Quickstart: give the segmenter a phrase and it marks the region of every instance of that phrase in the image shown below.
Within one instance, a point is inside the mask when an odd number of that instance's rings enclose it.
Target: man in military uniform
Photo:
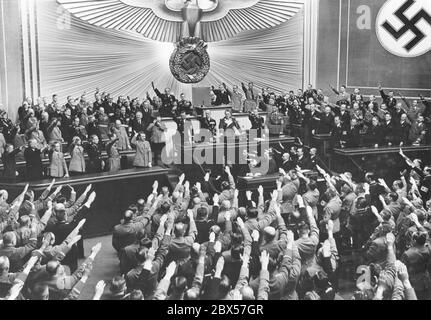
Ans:
[[[164,108],[172,107],[172,103],[177,100],[173,94],[172,95],[169,88],[166,88],[164,93],[163,94],[154,86],[154,82],[152,82],[152,87],[158,97],[162,100],[162,104]]]
[[[98,136],[94,135],[90,137],[90,142],[85,144],[85,150],[87,153],[89,157],[88,169],[88,172],[94,173],[98,173],[103,171],[105,164],[101,157],[101,153],[99,145],[99,140]]]
[[[397,103],[397,101],[394,97],[394,93],[393,91],[389,91],[389,93],[387,96],[386,94],[382,88],[381,84],[379,84],[379,91],[384,103],[387,107],[389,111],[392,111],[395,107]]]
[[[268,127],[270,136],[281,136],[279,135],[283,134],[284,120],[283,114],[280,112],[277,106],[272,106],[272,110],[268,115],[266,121],[266,126]]]
[[[251,130],[255,130],[257,133],[257,137],[260,138],[261,138],[262,134],[262,129],[265,129],[265,120],[263,117],[259,116],[259,114],[257,110],[255,110],[249,113],[249,119],[251,123]]]
[[[232,111],[234,112],[241,113],[243,109],[243,106],[242,101],[243,95],[239,90],[238,86],[234,85],[232,91],[230,91],[227,87],[226,89],[230,96],[230,97],[232,104]]]
[[[240,83],[242,84],[242,88],[245,94],[246,98],[246,100],[244,106],[244,111],[247,112],[252,111],[257,108],[258,104],[259,97],[259,93],[254,89],[254,86],[252,82],[250,82],[247,88],[244,83]]]
[[[225,83],[221,84],[218,89],[215,89],[213,85],[212,90],[216,96],[215,106],[226,105],[228,105],[230,102],[230,96]]]

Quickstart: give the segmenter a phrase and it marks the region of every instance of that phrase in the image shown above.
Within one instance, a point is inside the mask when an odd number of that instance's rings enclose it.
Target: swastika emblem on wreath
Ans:
[[[385,49],[395,55],[402,57],[416,57],[424,54],[431,50],[431,0],[388,0],[382,7],[377,17],[376,26],[376,30],[377,36],[380,42]]]
[[[183,38],[178,44],[170,59],[170,68],[173,75],[177,80],[183,83],[197,83],[203,80],[209,71],[210,69],[210,59],[206,49],[206,45],[204,41],[198,38],[191,38]]]

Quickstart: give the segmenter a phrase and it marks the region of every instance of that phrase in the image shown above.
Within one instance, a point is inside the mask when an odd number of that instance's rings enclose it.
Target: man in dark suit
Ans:
[[[301,167],[301,169],[317,170],[316,169],[316,165],[320,165],[318,161],[317,154],[317,149],[315,148],[311,148],[309,152],[310,156],[309,155],[308,167],[304,168]]]
[[[112,237],[112,245],[117,252],[126,247],[136,242],[138,236],[138,232],[146,227],[146,225],[151,221],[145,216],[141,216],[137,219],[134,219],[134,213],[130,210],[126,210],[123,215],[122,223],[114,227],[114,231]]]
[[[287,152],[285,152],[282,156],[282,161],[280,165],[278,166],[286,172],[288,172],[293,169],[295,168],[295,163],[291,158],[290,154]]]
[[[303,147],[299,147],[297,150],[297,156],[296,165],[300,167],[301,169],[305,169],[309,167],[309,158],[304,154],[304,150]]]
[[[191,101],[185,99],[185,94],[183,93],[180,94],[180,98],[177,102],[178,108],[179,110],[183,110],[183,109],[187,111],[189,104],[191,105]]]
[[[345,109],[348,107],[344,103],[340,105],[339,109],[336,110],[335,114],[340,118],[341,124],[343,128],[347,128],[349,126],[350,122],[350,115],[348,111]]]
[[[382,131],[377,117],[373,117],[372,120],[372,125],[367,129],[366,136],[367,145],[377,147],[382,144]]]
[[[392,119],[394,122],[395,123],[399,123],[401,118],[402,114],[406,113],[406,112],[403,108],[401,103],[397,103],[394,109],[391,114],[392,115]]]
[[[403,113],[401,116],[400,121],[398,125],[398,130],[397,137],[400,143],[401,143],[404,145],[408,144],[409,140],[409,135],[411,127],[411,126],[408,121],[408,117],[406,113]]]
[[[96,196],[96,192],[92,192],[88,198],[87,202],[83,206],[75,216],[72,221],[68,222],[68,218],[64,204],[56,204],[54,208],[54,214],[56,218],[55,224],[48,225],[46,229],[47,232],[51,232],[55,235],[55,240],[54,245],[60,245],[69,235],[77,226],[82,219],[86,216],[89,211],[91,205],[94,201]],[[74,244],[61,263],[70,267],[71,273],[73,273],[78,267],[78,263],[79,253],[78,246]]]
[[[144,124],[148,126],[153,120],[152,113],[153,115],[153,109],[149,100],[145,100],[143,103],[141,110],[142,115],[142,119],[144,122]]]
[[[79,137],[83,141],[87,139],[87,134],[86,130],[84,126],[80,125],[79,120],[79,118],[74,118],[70,131],[69,137],[70,137],[69,143],[71,143],[73,138],[75,137]]]
[[[385,120],[381,127],[382,127],[382,133],[383,143],[390,146],[394,144],[396,141],[396,127],[392,120],[392,117],[390,113],[386,113],[385,118]]]
[[[37,233],[35,229],[31,228],[30,230],[29,241],[23,246],[17,247],[17,237],[15,232],[8,232],[4,233],[3,238],[3,246],[0,250],[0,255],[8,258],[10,263],[9,270],[12,274],[20,271],[24,266],[29,255],[32,251],[36,249],[37,245]]]
[[[6,180],[13,182],[16,178],[16,156],[19,152],[23,151],[25,147],[24,145],[18,148],[14,149],[13,145],[9,144],[7,144],[4,152],[1,157],[4,169],[3,172],[3,179]]]
[[[95,136],[97,136],[99,139],[100,141],[100,137],[101,135],[98,126],[97,120],[94,115],[90,115],[89,117],[88,115],[88,122],[85,127],[88,137]]]
[[[306,106],[303,113],[304,135],[304,142],[309,145],[311,142],[311,136],[319,132],[320,123],[321,119],[320,119],[322,114],[318,111],[317,106],[313,102],[312,97],[310,100],[311,103]],[[300,116],[302,115],[302,111],[301,113],[300,108],[296,113]],[[295,100],[294,104],[299,106],[299,103]]]
[[[288,109],[288,114],[290,121],[291,124],[301,124],[303,121],[303,112],[301,108],[300,104],[298,100],[293,100],[290,108],[286,108]]]
[[[327,105],[324,109],[324,113],[320,115],[320,124],[319,133],[322,134],[326,134],[330,133],[334,125],[334,116],[331,111],[331,108],[328,106]]]
[[[113,102],[113,98],[109,97],[108,97],[106,101],[103,105],[103,107],[106,113],[111,121],[114,119],[116,111],[119,109],[118,105]]]
[[[371,106],[373,111],[376,112],[378,111],[379,105],[376,100],[375,96],[374,95],[370,95],[370,97],[368,101],[364,102],[364,108],[367,109],[368,109],[371,104]]]
[[[87,168],[87,172],[92,173],[97,173],[102,172],[105,165],[105,164],[101,157],[101,152],[99,144],[99,138],[95,135],[94,135],[90,137],[90,142],[85,144],[84,147],[89,157],[89,162]]]
[[[309,99],[310,98],[315,98],[317,96],[317,92],[316,89],[313,88],[312,84],[309,84],[306,91],[304,92],[303,97],[307,102]]]
[[[144,119],[143,117],[143,113],[140,111],[139,110],[136,114],[136,118],[131,121],[131,126],[134,136],[136,133],[145,132],[147,132],[146,131],[148,127],[151,122],[151,118]]]
[[[355,118],[353,118],[350,122],[350,126],[346,129],[347,133],[347,142],[346,147],[351,148],[355,148],[359,147],[360,143],[360,128]]]
[[[215,89],[213,85],[212,90],[216,96],[215,106],[226,105],[228,105],[230,102],[230,96],[225,83],[221,84],[218,89]]]
[[[397,103],[397,101],[394,97],[394,92],[390,90],[387,96],[382,88],[381,84],[379,84],[379,91],[383,100],[384,104],[386,104],[387,107],[390,112],[394,109]]]
[[[259,116],[257,109],[255,110],[250,112],[249,115],[249,120],[251,123],[251,130],[255,130],[257,132],[257,136],[259,139],[262,135],[262,129],[266,128],[265,127],[265,120],[263,117]]]
[[[122,106],[118,111],[115,118],[116,120],[120,120],[123,125],[127,125],[128,126],[130,121],[131,115],[130,117],[130,112],[131,111],[127,110],[126,106]]]
[[[152,87],[158,97],[162,100],[162,104],[164,108],[172,107],[172,103],[177,100],[173,94],[172,95],[169,88],[166,88],[164,93],[163,94],[154,86],[154,82],[152,82]]]
[[[62,135],[63,139],[68,142],[73,138],[71,135],[71,129],[73,124],[73,120],[72,116],[71,111],[70,109],[66,109],[61,119],[61,124],[60,128]]]
[[[331,131],[331,144],[332,148],[344,148],[346,144],[347,139],[347,135],[346,131],[342,126],[340,118],[337,115],[334,119],[334,126]]]
[[[37,148],[37,140],[33,139],[29,141],[29,146],[25,149],[24,153],[24,157],[26,161],[27,180],[37,180],[42,179],[43,175],[43,171],[41,155],[45,150],[48,146],[41,150]]]

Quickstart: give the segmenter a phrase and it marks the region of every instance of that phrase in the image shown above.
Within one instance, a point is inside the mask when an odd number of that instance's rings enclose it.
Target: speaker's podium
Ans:
[[[210,107],[211,105],[211,100],[210,95],[211,87],[193,87],[192,90],[192,104],[195,106],[200,106],[202,105],[206,107]]]

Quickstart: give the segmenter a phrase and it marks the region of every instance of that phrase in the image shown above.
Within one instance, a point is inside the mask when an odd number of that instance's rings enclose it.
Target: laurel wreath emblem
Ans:
[[[203,80],[210,70],[210,58],[207,49],[206,43],[200,38],[191,37],[189,38],[183,38],[177,45],[177,47],[170,57],[170,70],[174,77],[179,81],[183,83],[197,83]]]

